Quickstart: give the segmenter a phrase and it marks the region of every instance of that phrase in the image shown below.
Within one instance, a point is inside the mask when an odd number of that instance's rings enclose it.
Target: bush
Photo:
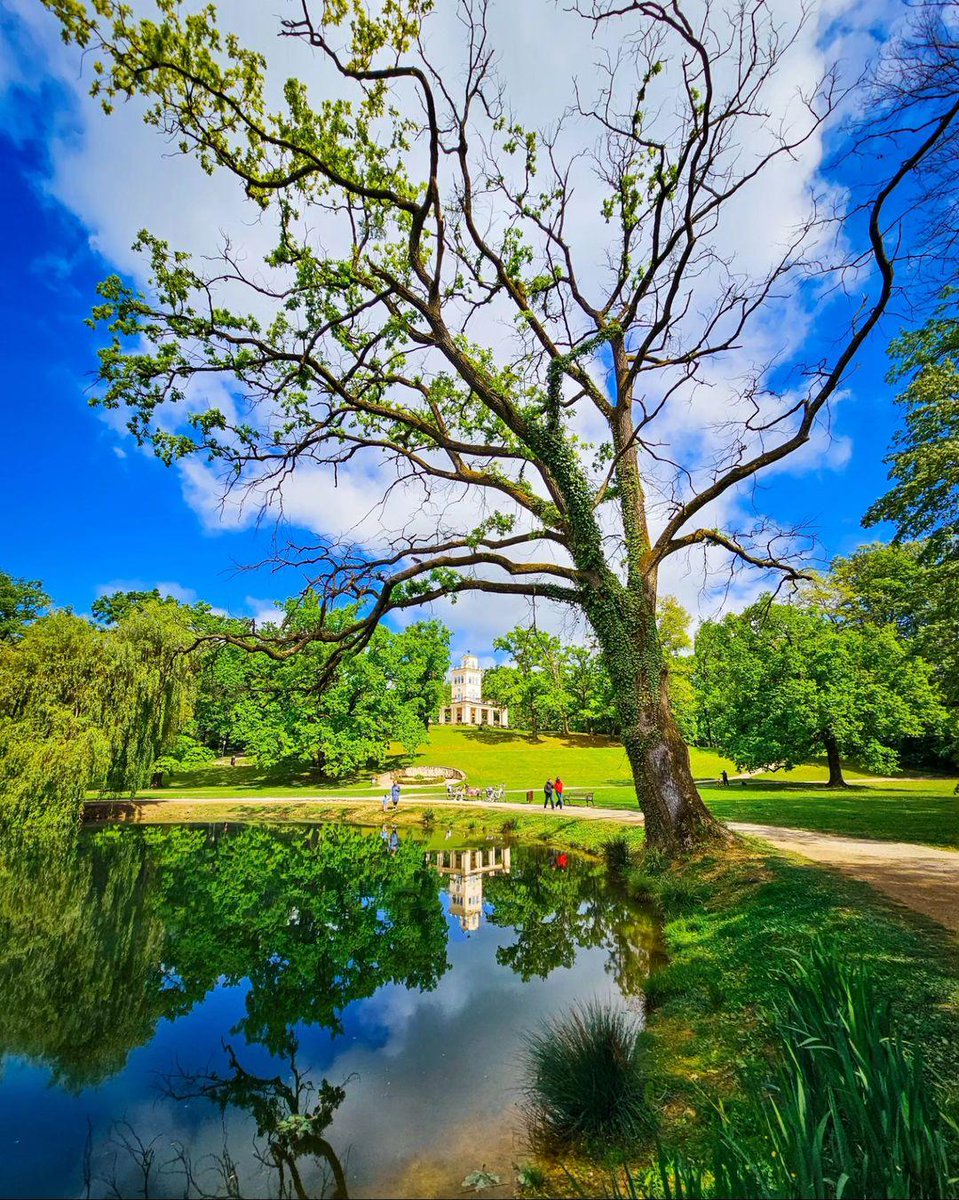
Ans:
[[[435,823],[435,811],[431,808],[426,808],[422,814],[422,824],[426,827],[432,827]]]
[[[519,827],[518,818],[512,817],[503,821],[500,828],[502,834],[507,835],[515,833]]]
[[[528,1035],[525,1091],[532,1144],[548,1152],[567,1147],[593,1153],[624,1146],[649,1130],[651,1123],[646,1098],[640,1045],[641,1027],[637,1020],[626,1012],[594,1002],[575,1007],[568,1016],[543,1023],[540,1033]]]

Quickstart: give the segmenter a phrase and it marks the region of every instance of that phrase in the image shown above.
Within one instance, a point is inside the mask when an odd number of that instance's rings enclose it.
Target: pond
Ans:
[[[569,853],[486,840],[465,847],[440,833],[430,838],[338,826],[109,827],[85,831],[75,846],[58,850],[0,846],[0,1194],[6,1196],[151,1195],[425,1196],[459,1194],[468,1173],[482,1169],[502,1176],[494,1195],[513,1195],[517,1165],[528,1158],[521,1110],[524,1037],[578,1001],[603,998],[642,1014],[644,983],[659,951],[654,914],[629,900],[601,862]]]

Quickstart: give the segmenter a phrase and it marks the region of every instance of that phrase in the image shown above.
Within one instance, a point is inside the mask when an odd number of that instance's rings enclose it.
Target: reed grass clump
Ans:
[[[606,841],[603,846],[603,855],[607,869],[614,874],[624,874],[631,865],[632,857],[629,845],[625,837],[617,836]]]
[[[539,1032],[527,1036],[526,1093],[530,1135],[534,1147],[549,1154],[566,1148],[599,1154],[634,1142],[651,1128],[651,1118],[645,1094],[639,1022],[628,1013],[605,1004],[593,1002],[574,1007],[568,1015],[545,1022]]]

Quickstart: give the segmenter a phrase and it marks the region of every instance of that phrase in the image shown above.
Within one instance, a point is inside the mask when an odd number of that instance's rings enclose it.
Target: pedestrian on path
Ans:
[[[553,798],[554,790],[554,783],[548,778],[544,786],[544,810],[548,805],[551,809],[555,807]]]
[[[390,792],[393,808],[397,808],[399,803],[401,792],[401,788],[398,782],[394,782]]]
[[[559,809],[563,809],[563,796],[564,784],[560,777],[557,777],[554,786],[556,796],[557,806]]]

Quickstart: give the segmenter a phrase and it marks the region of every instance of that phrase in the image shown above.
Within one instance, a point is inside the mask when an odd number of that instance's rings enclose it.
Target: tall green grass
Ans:
[[[935,1200],[959,1196],[956,1123],[942,1111],[938,1093],[923,1064],[921,1049],[907,1046],[897,1032],[888,1004],[880,1001],[866,967],[845,963],[838,948],[816,945],[805,957],[793,959],[776,1015],[780,1047],[779,1061],[768,1089],[737,1122],[725,1110],[717,1109],[712,1152],[707,1163],[693,1162],[680,1154],[662,1154],[657,1169],[643,1180],[627,1174],[625,1186],[628,1196],[657,1195],[678,1199],[704,1197],[808,1198],[835,1200],[874,1197],[884,1200]],[[760,1138],[743,1136],[742,1128],[760,1128]]]
[[[531,1142],[536,1149],[549,1153],[571,1149],[597,1154],[630,1144],[650,1129],[650,1111],[647,1105],[640,1044],[641,1024],[627,1012],[594,1002],[575,1007],[567,1016],[545,1022],[539,1032],[528,1036],[526,1063],[526,1107]]]

